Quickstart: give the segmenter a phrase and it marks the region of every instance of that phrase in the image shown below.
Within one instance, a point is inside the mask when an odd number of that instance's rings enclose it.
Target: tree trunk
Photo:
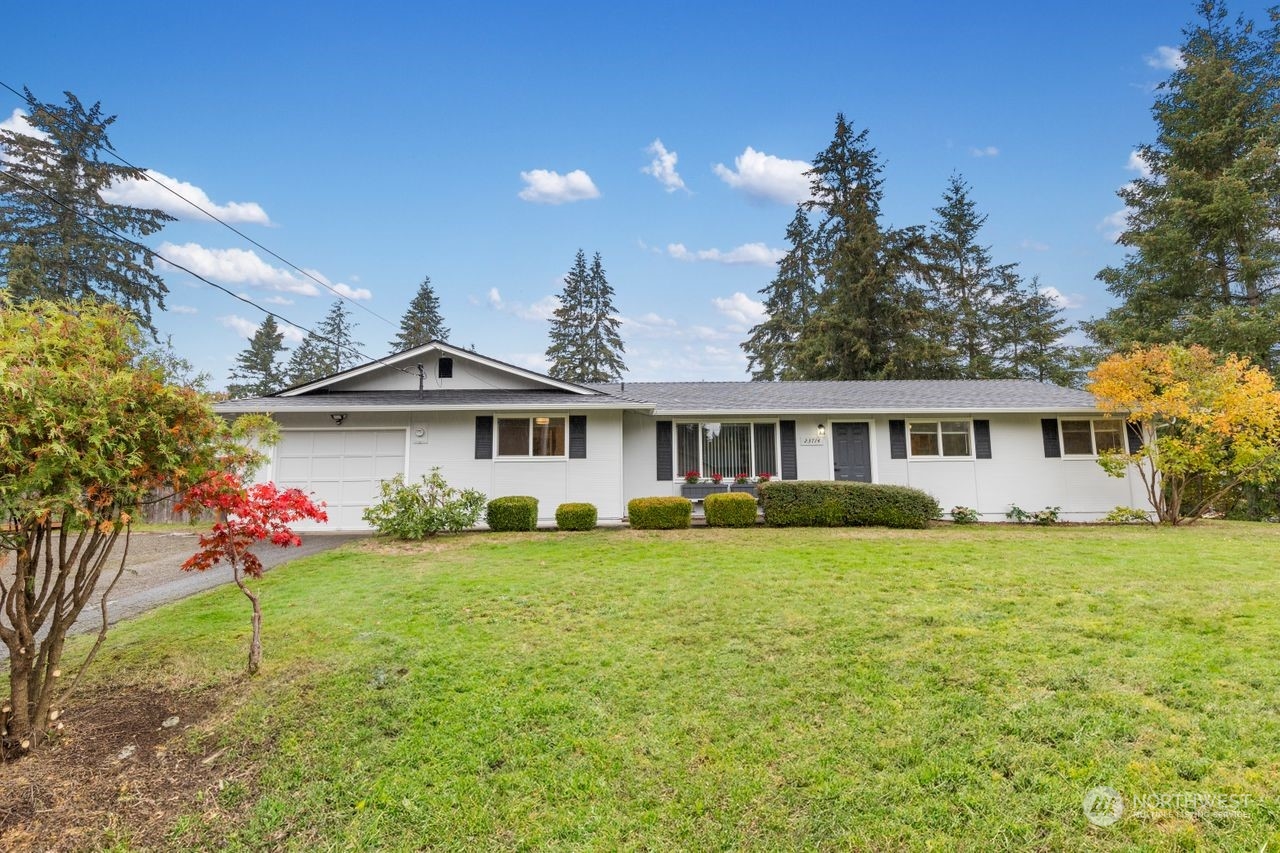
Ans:
[[[262,657],[261,633],[262,615],[259,597],[253,593],[244,581],[238,560],[233,560],[233,570],[235,581],[245,596],[251,601],[252,609],[252,615],[251,622],[252,628],[247,670],[249,675],[254,675],[259,671]]]

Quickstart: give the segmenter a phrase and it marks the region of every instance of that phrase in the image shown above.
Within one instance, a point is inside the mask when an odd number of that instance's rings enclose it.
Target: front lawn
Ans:
[[[197,758],[225,748],[216,766],[254,771],[207,802],[193,802],[168,832],[167,845],[386,849],[1002,849],[1259,848],[1280,845],[1280,662],[1280,531],[1269,525],[1218,524],[1190,529],[950,527],[914,532],[868,530],[600,531],[586,534],[468,535],[416,547],[365,543],[289,565],[264,580],[265,668],[259,679],[241,682],[249,609],[234,587],[189,600],[115,628],[94,673],[95,683],[218,689],[219,707],[184,743]],[[1091,826],[1080,804],[1095,785],[1121,791],[1130,809],[1113,827]],[[128,826],[110,836],[128,844]]]

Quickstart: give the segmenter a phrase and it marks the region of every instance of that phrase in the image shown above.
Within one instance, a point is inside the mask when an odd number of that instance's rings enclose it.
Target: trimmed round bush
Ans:
[[[557,525],[560,530],[575,531],[589,531],[596,527],[598,516],[597,508],[592,503],[571,502],[561,504],[557,507],[555,516]]]
[[[705,520],[709,527],[751,527],[756,523],[758,506],[755,497],[746,493],[738,492],[736,493],[717,493],[708,495],[704,501]]]
[[[673,496],[634,498],[627,505],[630,526],[634,529],[681,529],[690,527],[692,512],[692,502],[686,498]]]
[[[536,529],[538,516],[538,500],[531,496],[505,496],[493,499],[488,502],[486,510],[486,521],[491,530],[503,532],[512,531],[531,531]]]
[[[934,497],[918,489],[894,485],[822,481],[774,481],[761,484],[757,487],[764,513],[765,523],[771,526],[879,526],[895,528],[925,528],[929,521],[941,516],[941,508]]]

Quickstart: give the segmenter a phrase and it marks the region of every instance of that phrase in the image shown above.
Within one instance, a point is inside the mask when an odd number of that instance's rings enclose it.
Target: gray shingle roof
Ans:
[[[478,390],[439,390],[422,392],[405,390],[318,393],[287,397],[264,397],[225,401],[214,406],[217,411],[229,414],[251,412],[286,411],[337,411],[348,409],[395,411],[439,409],[539,409],[556,410],[590,408],[648,408],[610,395],[590,395],[559,391],[482,389]]]
[[[652,404],[657,414],[735,412],[783,413],[788,412],[876,412],[885,413],[919,411],[1052,411],[1096,408],[1095,400],[1088,392],[1027,380],[888,380],[884,381],[742,382],[633,382],[590,386],[599,390]]]

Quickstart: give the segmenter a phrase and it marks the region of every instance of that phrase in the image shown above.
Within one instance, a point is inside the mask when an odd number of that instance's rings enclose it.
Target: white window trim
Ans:
[[[1099,422],[1114,423],[1119,427],[1121,452],[1127,451],[1128,443],[1128,435],[1124,420],[1119,420],[1107,418],[1071,417],[1058,419],[1059,446],[1061,450],[1061,455],[1063,459],[1097,460],[1101,455],[1097,452],[1096,431],[1095,424]],[[1064,421],[1088,421],[1090,426],[1091,453],[1071,453],[1067,451],[1063,426]]]
[[[750,435],[750,449],[752,469],[750,476],[755,479],[760,472],[754,470],[755,461],[754,428],[755,424],[768,424],[774,426],[774,468],[768,472],[774,480],[780,480],[781,454],[780,421],[776,419],[743,419],[737,418],[730,420],[704,420],[680,419],[672,422],[672,469],[679,469],[679,425],[692,423],[698,426],[699,433],[698,452],[699,472],[703,470],[702,451],[702,428],[705,423],[720,423],[749,424],[752,428]],[[674,480],[683,481],[684,471],[673,470]],[[724,483],[732,482],[733,474],[724,474]],[[708,479],[708,475],[703,475],[703,479]]]
[[[906,419],[905,424],[907,455],[908,461],[929,462],[948,462],[972,460],[976,460],[973,418],[934,417],[928,418]],[[942,451],[942,434],[941,425],[944,421],[954,423],[965,422],[968,426],[968,439],[969,453],[963,456],[953,455],[944,455]],[[937,434],[939,454],[934,455],[915,455],[912,449],[911,434],[911,425],[913,423],[927,423],[931,422],[939,424]]]
[[[568,459],[569,443],[569,417],[565,414],[534,413],[529,415],[519,414],[495,414],[493,436],[493,462],[554,462]],[[532,455],[533,424],[536,418],[558,419],[564,421],[564,453],[560,455]],[[529,424],[529,453],[524,455],[500,454],[500,421],[505,420],[520,420],[525,419]]]

